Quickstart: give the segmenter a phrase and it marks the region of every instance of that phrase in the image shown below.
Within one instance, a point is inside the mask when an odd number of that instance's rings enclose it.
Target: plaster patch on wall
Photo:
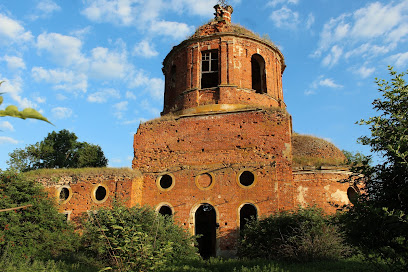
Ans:
[[[306,187],[299,186],[297,190],[298,192],[297,200],[298,202],[301,206],[302,207],[306,207],[307,205],[307,203],[305,199],[306,194],[308,190],[308,188]]]
[[[291,144],[289,143],[285,143],[285,148],[282,153],[284,158],[288,159],[290,158],[291,150]]]
[[[348,195],[347,197],[347,192],[343,191],[340,191],[338,188],[337,191],[331,194],[332,200],[344,203],[345,204],[349,204]]]

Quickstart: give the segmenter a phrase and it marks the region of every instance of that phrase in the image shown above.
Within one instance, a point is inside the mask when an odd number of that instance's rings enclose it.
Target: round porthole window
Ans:
[[[64,204],[68,202],[71,198],[72,196],[72,192],[70,187],[66,185],[65,185],[63,186],[62,186],[58,189],[57,194],[58,201],[62,204]]]
[[[157,184],[159,188],[159,189],[164,190],[170,190],[174,185],[175,184],[174,177],[172,174],[166,174],[159,176],[157,180]]]
[[[196,176],[195,181],[197,187],[202,190],[208,190],[212,188],[214,184],[214,177],[212,173],[203,173]]]
[[[94,202],[98,203],[102,203],[106,201],[108,197],[109,191],[104,185],[100,184],[98,184],[98,185],[94,187],[92,195]]]
[[[254,184],[255,182],[255,175],[251,171],[245,170],[238,175],[238,181],[240,185],[244,187],[248,187]]]

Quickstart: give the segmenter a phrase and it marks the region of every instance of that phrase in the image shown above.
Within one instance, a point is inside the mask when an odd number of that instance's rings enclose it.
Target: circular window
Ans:
[[[161,206],[158,212],[162,215],[165,216],[172,216],[173,212],[171,208],[169,206],[165,205]]]
[[[165,190],[169,190],[173,187],[175,183],[174,180],[174,176],[171,174],[165,174],[163,175],[158,177],[157,182],[157,186],[158,184],[159,189]]]
[[[255,176],[252,172],[245,170],[240,173],[238,177],[239,184],[245,187],[247,187],[253,185],[255,181]]]
[[[196,185],[199,189],[206,190],[210,189],[214,184],[214,179],[213,174],[209,173],[203,173],[196,176],[195,181]]]
[[[109,190],[104,185],[98,184],[100,185],[95,186],[92,195],[92,199],[93,197],[94,202],[98,203],[102,203],[107,200],[109,192]]]
[[[58,189],[57,193],[57,197],[59,202],[63,204],[67,203],[71,198],[72,196],[72,192],[70,187],[68,186],[62,186]]]

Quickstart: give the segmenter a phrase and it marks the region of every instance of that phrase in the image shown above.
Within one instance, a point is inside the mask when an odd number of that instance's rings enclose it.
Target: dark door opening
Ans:
[[[242,231],[245,227],[245,226],[249,221],[258,219],[257,218],[257,210],[255,206],[251,204],[244,204],[240,210],[240,230]]]
[[[197,239],[199,252],[202,258],[205,259],[216,256],[216,226],[217,228],[216,219],[216,214],[215,210],[213,206],[209,204],[202,204],[195,213],[195,234],[200,237]]]

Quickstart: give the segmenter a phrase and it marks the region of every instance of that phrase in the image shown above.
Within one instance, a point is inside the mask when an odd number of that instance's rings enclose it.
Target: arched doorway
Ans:
[[[267,92],[266,87],[266,79],[265,66],[265,62],[264,58],[260,55],[258,54],[254,54],[251,58],[252,81],[252,89],[253,89],[258,93],[265,93]]]
[[[214,207],[208,203],[204,203],[199,206],[195,213],[195,235],[200,236],[197,240],[199,252],[202,258],[205,259],[216,256],[216,229],[217,225],[216,220],[216,212]]]
[[[257,218],[257,211],[256,207],[252,204],[245,204],[241,207],[240,212],[240,230],[242,230],[244,229],[246,224],[251,220],[256,220]]]

